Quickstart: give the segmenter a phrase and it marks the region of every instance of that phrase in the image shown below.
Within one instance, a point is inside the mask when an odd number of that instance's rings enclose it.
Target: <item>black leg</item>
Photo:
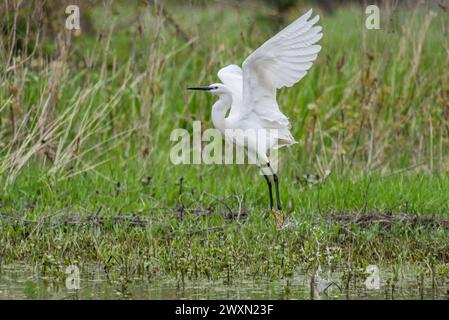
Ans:
[[[263,175],[266,180],[268,187],[269,195],[270,205],[270,209],[273,209],[273,204],[272,187],[272,183],[268,175],[266,175],[264,171],[262,166],[259,167]]]
[[[279,179],[278,177],[271,167],[269,163],[267,163],[267,167],[268,166],[270,170],[273,175],[273,179],[275,184],[275,190],[276,194],[277,208],[278,210],[282,210],[281,202],[280,198],[279,187]]]
[[[278,210],[282,210],[281,201],[280,201],[279,184],[279,180],[277,175],[275,174],[273,174],[273,176],[275,184],[276,198],[277,204],[277,208]]]
[[[273,203],[272,188],[272,183],[270,179],[267,175],[264,175],[265,178],[268,185],[269,195],[270,205],[270,209],[274,208],[273,207]]]

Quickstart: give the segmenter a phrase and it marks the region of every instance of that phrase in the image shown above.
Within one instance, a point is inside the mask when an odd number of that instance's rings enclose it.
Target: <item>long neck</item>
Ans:
[[[223,133],[225,129],[226,125],[225,124],[225,120],[226,114],[229,109],[231,106],[232,102],[232,98],[230,94],[222,94],[221,96],[220,94],[220,99],[213,105],[212,110],[212,121],[215,127]]]

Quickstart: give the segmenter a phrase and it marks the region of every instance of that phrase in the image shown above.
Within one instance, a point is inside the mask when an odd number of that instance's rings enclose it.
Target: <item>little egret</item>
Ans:
[[[226,132],[238,129],[243,130],[277,130],[276,138],[263,134],[264,139],[262,143],[253,139],[246,139],[243,146],[249,159],[255,160],[265,178],[268,185],[270,208],[273,210],[272,182],[269,176],[273,175],[278,210],[282,210],[279,189],[279,180],[277,174],[270,165],[269,154],[271,150],[296,143],[289,130],[291,126],[289,120],[280,110],[276,100],[276,90],[285,87],[291,87],[302,79],[307,73],[316,59],[321,46],[315,44],[322,38],[322,28],[314,25],[320,20],[318,15],[311,19],[312,10],[310,10],[267,41],[246,58],[241,67],[234,65],[230,65],[219,70],[218,76],[222,83],[218,83],[207,86],[187,88],[191,90],[203,90],[216,95],[220,98],[212,107],[212,121],[215,127],[225,136],[225,140],[235,144],[240,140]]]

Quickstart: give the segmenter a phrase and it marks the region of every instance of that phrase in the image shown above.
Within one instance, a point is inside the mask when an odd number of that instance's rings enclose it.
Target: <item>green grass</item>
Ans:
[[[135,6],[115,8],[123,14],[115,16],[107,10],[92,9],[102,35],[86,34],[72,38],[68,56],[58,47],[55,35],[44,38],[33,56],[12,72],[7,72],[6,53],[1,57],[5,62],[0,68],[5,85],[0,88],[0,264],[24,262],[55,274],[63,272],[65,266],[75,261],[80,265],[99,264],[127,275],[222,278],[239,276],[279,278],[288,277],[302,268],[312,269],[342,266],[354,271],[369,264],[394,265],[415,264],[448,276],[449,232],[442,224],[413,223],[413,216],[428,217],[438,222],[448,218],[448,119],[445,111],[449,104],[447,40],[448,18],[441,11],[433,18],[424,10],[401,10],[391,13],[393,25],[384,17],[381,31],[368,31],[363,28],[363,12],[355,8],[346,8],[322,18],[324,28],[323,49],[311,71],[297,86],[279,93],[279,103],[292,122],[292,131],[299,144],[281,151],[280,167],[281,197],[289,223],[284,229],[277,228],[270,216],[265,182],[254,166],[172,165],[169,158],[170,132],[177,127],[191,130],[193,120],[201,120],[205,127],[211,127],[210,115],[211,97],[187,92],[185,87],[217,82],[216,73],[224,64],[239,63],[275,31],[262,17],[270,10],[261,7],[257,12],[250,6],[234,7],[217,5],[184,7],[169,5],[167,9],[179,25],[192,38],[189,42],[177,36],[173,26],[165,22],[150,8],[139,8],[144,14],[127,28],[121,27],[111,32],[108,23],[121,23],[137,12]],[[373,218],[367,225],[356,224],[354,218],[385,213],[404,214],[412,218],[387,225]],[[304,181],[304,174],[323,174],[328,168],[332,172],[325,181],[312,185]],[[146,223],[136,226],[113,217],[140,217]],[[85,220],[96,216],[104,218],[104,224]],[[297,9],[290,13],[291,20],[305,10]],[[240,218],[228,217],[230,212],[243,214]],[[188,8],[193,14],[189,17],[181,13]],[[336,217],[349,216],[349,223]],[[136,31],[140,20],[143,33]]]
[[[124,170],[110,168],[111,182],[89,173],[66,181],[53,182],[42,178],[42,172],[29,173],[23,181],[17,181],[17,185],[8,196],[2,195],[3,212],[1,244],[3,263],[18,261],[33,261],[48,270],[63,272],[60,266],[75,261],[82,266],[97,263],[105,266],[112,264],[117,271],[148,276],[179,276],[216,278],[226,276],[230,270],[232,277],[247,276],[276,278],[290,276],[301,268],[316,268],[320,265],[333,268],[337,266],[361,267],[370,264],[386,265],[429,264],[446,272],[449,234],[445,227],[399,222],[387,227],[375,219],[364,226],[335,220],[334,215],[365,215],[387,212],[434,216],[448,219],[446,191],[449,183],[448,176],[434,177],[407,175],[383,177],[377,175],[355,179],[332,176],[319,185],[309,186],[286,177],[282,180],[281,193],[290,225],[280,230],[270,218],[264,181],[261,177],[249,171],[234,180],[227,179],[218,185],[216,179],[203,170],[193,173],[180,170],[167,177],[164,173],[154,174],[149,185],[142,182],[142,168],[131,166]],[[125,221],[115,222],[114,217],[140,217],[145,223],[137,226]],[[228,207],[237,214],[240,198],[242,209],[248,213],[239,219],[229,217]],[[106,218],[103,225],[89,219],[96,215]],[[327,248],[331,249],[332,263],[328,266]],[[183,174],[182,192],[178,183]],[[236,169],[226,168],[232,172]]]

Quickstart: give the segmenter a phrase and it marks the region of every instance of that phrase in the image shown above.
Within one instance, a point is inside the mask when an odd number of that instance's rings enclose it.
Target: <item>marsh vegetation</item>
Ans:
[[[177,127],[191,131],[192,121],[199,120],[209,128],[212,97],[188,94],[186,86],[218,82],[214,74],[223,65],[240,62],[280,27],[275,9],[261,2],[180,2],[137,1],[133,2],[107,1],[81,6],[82,31],[69,31],[64,28],[64,6],[59,2],[5,1],[1,6],[0,59],[0,267],[23,264],[63,285],[65,266],[76,263],[81,269],[96,265],[107,274],[106,280],[129,284],[136,277],[181,283],[192,281],[218,281],[230,285],[239,279],[287,282],[299,273],[314,276],[319,270],[342,271],[343,284],[363,275],[367,265],[374,264],[391,271],[391,280],[382,287],[394,284],[399,266],[411,266],[428,286],[446,286],[449,275],[449,72],[449,17],[447,6],[427,2],[419,5],[381,8],[381,30],[366,30],[364,8],[352,5],[321,13],[323,29],[322,50],[310,73],[296,86],[279,92],[279,103],[293,125],[292,132],[299,144],[280,152],[281,195],[288,223],[281,229],[270,219],[264,181],[253,166],[173,165],[170,161],[170,132]],[[289,22],[309,7],[300,3],[282,13]]]

